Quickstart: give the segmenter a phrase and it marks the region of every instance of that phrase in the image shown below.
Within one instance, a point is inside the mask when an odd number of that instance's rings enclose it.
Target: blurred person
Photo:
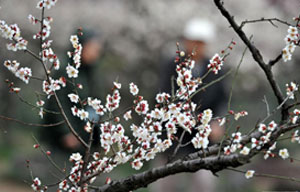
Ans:
[[[99,68],[103,62],[103,45],[100,34],[89,30],[83,30],[83,35],[79,36],[79,42],[82,44],[83,48],[81,56],[81,64],[76,82],[82,85],[83,89],[78,89],[78,93],[80,98],[84,99],[88,97],[96,97],[102,94],[102,85],[98,82],[103,80],[99,74]],[[58,126],[52,127],[40,127],[37,132],[39,141],[47,151],[51,151],[51,156],[59,167],[65,167],[68,163],[65,159],[73,152],[80,152],[83,154],[84,149],[76,138],[72,135],[65,123]],[[71,114],[71,107],[73,106],[68,96],[69,93],[74,93],[74,86],[67,82],[67,86],[56,92],[66,114],[70,122],[74,128],[85,141],[88,141],[89,134],[84,131],[85,122],[76,117]],[[53,182],[57,182],[56,177],[52,175],[57,173],[54,171],[56,171],[46,157],[39,153],[37,153],[30,156],[30,162],[32,171],[38,174],[41,180],[45,180],[50,183]],[[10,177],[16,181],[32,180],[25,163],[27,158],[25,154],[17,154],[12,160],[9,177]],[[52,124],[63,120],[62,114],[45,113],[41,124]],[[53,71],[54,75],[50,75],[55,79],[62,77],[67,77],[66,68],[68,62],[72,63],[71,59],[66,59],[60,63],[62,63],[59,71]],[[49,99],[45,100],[45,109],[57,112],[61,112],[60,111],[53,95]],[[95,134],[94,135],[95,147],[99,145],[100,138],[99,137],[98,129],[94,127]],[[94,111],[88,108],[84,108],[89,112],[89,118],[97,121],[97,116]],[[56,189],[52,188],[48,192],[56,191]],[[70,47],[68,50],[72,51],[74,49]]]
[[[196,54],[191,58],[196,61],[192,73],[194,77],[201,77],[208,72],[207,66],[209,63],[209,59],[206,54],[210,42],[212,42],[216,35],[214,24],[205,19],[195,18],[189,21],[188,21],[184,29],[183,36],[183,40],[184,51],[188,54],[193,52]],[[193,192],[199,191],[204,192],[211,192],[216,191],[216,185],[214,176],[208,171],[201,170],[194,174],[190,177],[186,178],[174,176],[160,181],[158,185],[154,186],[155,190],[154,191],[172,192],[181,191],[183,190]],[[191,100],[199,106],[197,113],[209,108],[212,109],[214,116],[222,115],[225,110],[225,105],[227,101],[223,81],[222,81],[209,87],[205,90],[195,95]],[[171,63],[169,62],[165,65],[161,75],[162,80],[161,91],[171,93],[171,77],[174,76],[176,80],[177,75],[175,68],[174,58]],[[211,124],[212,131],[210,135],[210,144],[220,141],[220,140],[224,133],[224,128],[220,126],[217,121],[212,121]],[[198,151],[190,144],[180,149],[178,155],[183,156]],[[205,84],[210,82],[222,75],[222,71],[217,75],[211,73],[205,78],[203,83]],[[187,134],[184,136],[183,143],[189,142],[195,136],[196,132],[194,130],[192,134]],[[178,183],[184,183],[182,182],[177,182],[178,179],[187,181],[185,186],[178,186]],[[177,136],[181,135],[183,129],[178,129]],[[169,155],[172,155],[174,148],[169,149]],[[179,87],[174,82],[175,90]],[[188,189],[185,187],[189,185]]]
[[[88,97],[95,97],[101,95],[101,89],[95,81],[95,74],[93,74],[101,58],[102,46],[101,40],[99,35],[93,31],[83,31],[83,35],[79,35],[79,43],[81,43],[83,47],[81,58],[81,64],[76,82],[82,85],[83,89],[77,89],[80,98],[84,99]],[[40,135],[41,142],[45,143],[54,150],[57,151],[73,152],[82,150],[81,144],[73,134],[69,130],[66,123],[58,126],[46,128],[41,128]],[[71,114],[71,107],[74,107],[67,94],[74,93],[74,86],[67,82],[67,86],[56,92],[61,102],[67,116],[71,124],[74,128],[86,142],[88,139],[88,134],[84,130],[85,122],[76,117]],[[49,124],[63,120],[61,115],[46,113],[44,117],[43,123]],[[51,97],[47,102],[45,108],[54,111],[59,111],[54,97]],[[61,77],[67,77],[66,71],[64,70],[65,66],[62,66],[61,70],[56,74],[54,74],[56,80]],[[87,108],[86,109],[89,113],[89,118],[95,120],[98,118],[93,109]],[[94,138],[94,141],[99,141],[100,139]],[[99,129],[94,128],[96,132]],[[94,136],[100,135],[95,133]],[[97,78],[100,76],[97,73]]]

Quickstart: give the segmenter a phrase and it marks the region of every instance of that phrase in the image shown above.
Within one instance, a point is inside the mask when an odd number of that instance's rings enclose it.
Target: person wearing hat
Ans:
[[[202,77],[208,71],[207,66],[209,63],[209,59],[207,56],[207,49],[209,45],[214,39],[216,35],[215,25],[208,20],[197,18],[195,18],[188,21],[184,28],[182,42],[186,55],[194,52],[193,60],[195,60],[195,65],[192,71],[193,77]],[[227,96],[225,90],[223,80],[211,86],[197,94],[191,100],[199,106],[198,113],[202,112],[206,109],[212,109],[214,117],[216,116],[224,114],[227,100]],[[184,189],[186,191],[194,192],[199,191],[199,187],[201,187],[201,192],[213,192],[215,187],[214,177],[210,172],[204,171],[200,171],[190,176],[193,178],[188,179],[189,184],[189,189]],[[177,77],[177,72],[176,74],[174,59],[166,64],[162,73],[161,72],[162,83],[160,88],[162,92],[171,93],[171,76]],[[171,191],[175,192],[183,190],[182,186],[178,185],[183,182],[175,182],[179,179],[175,177],[174,178],[166,179],[160,183],[155,191],[162,191],[166,192]],[[210,135],[210,144],[220,141],[220,140],[224,133],[224,128],[220,126],[216,120],[211,123],[212,132]],[[179,149],[177,156],[181,157],[197,151],[192,144],[186,146]],[[217,75],[210,73],[203,81],[204,84],[208,83],[221,76],[223,74],[221,70]],[[183,143],[187,143],[192,140],[196,133],[194,130],[191,134],[185,134],[183,141]],[[182,130],[178,129],[176,136],[180,137]],[[169,150],[169,155],[173,155],[174,147]],[[175,90],[179,87],[174,82]]]

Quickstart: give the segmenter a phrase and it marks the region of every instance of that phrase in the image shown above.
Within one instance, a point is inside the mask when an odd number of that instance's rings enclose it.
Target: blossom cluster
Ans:
[[[50,23],[54,22],[52,17],[45,17],[42,22],[43,22],[43,26],[42,30],[37,33],[33,35],[33,39],[41,39],[42,37],[42,40],[46,40],[50,36],[51,32],[51,27]],[[33,22],[33,20],[36,20],[32,15],[28,15],[30,23],[32,23],[34,25],[35,25],[35,21]]]
[[[48,41],[43,44],[42,59],[44,62],[48,61],[53,64],[52,65],[55,70],[59,70],[60,68],[60,62],[57,56],[53,51],[52,48],[48,47],[51,45],[50,41]]]
[[[80,84],[76,84],[75,80],[78,76],[81,63],[82,46],[77,35],[71,35],[70,41],[74,50],[66,54],[73,61],[66,66],[66,73],[71,80],[75,89],[66,96],[74,104],[71,110],[72,114],[86,123],[83,129],[90,134],[94,128],[100,129],[100,145],[104,153],[94,152],[91,158],[85,163],[80,153],[73,153],[68,160],[72,163],[70,172],[63,181],[58,184],[58,192],[68,191],[75,192],[88,191],[88,184],[93,183],[97,175],[110,172],[119,165],[129,162],[133,169],[140,170],[145,162],[155,158],[158,153],[165,151],[175,143],[179,143],[179,147],[191,144],[196,149],[206,150],[210,142],[209,137],[212,131],[213,111],[208,109],[198,112],[199,106],[190,100],[197,92],[202,84],[202,79],[192,75],[192,71],[195,65],[195,61],[178,49],[178,57],[175,61],[177,74],[176,81],[178,88],[173,96],[164,92],[156,94],[155,99],[156,103],[154,108],[150,108],[149,103],[140,93],[137,84],[129,83],[129,91],[133,97],[133,104],[131,108],[119,115],[114,114],[120,106],[121,98],[120,90],[122,87],[121,83],[115,82],[111,93],[107,94],[105,105],[100,99],[91,97],[80,98],[75,87],[82,89]],[[50,36],[52,17],[45,17],[40,21],[30,14],[28,18],[32,25],[39,23],[43,25],[41,31],[34,35],[33,39],[42,39],[42,49],[39,56],[43,64],[52,63],[50,70],[46,70],[47,78],[42,84],[44,93],[49,97],[66,85],[67,81],[65,77],[54,79],[50,76],[52,67],[57,71],[60,67],[60,62],[51,47],[52,40],[45,40]],[[250,140],[249,146],[243,143],[243,136],[238,127],[229,137],[230,144],[223,148],[224,154],[228,155],[237,152],[242,155],[247,155],[254,150],[262,150],[266,144],[273,144],[264,153],[264,159],[275,156],[276,142],[271,143],[271,137],[277,127],[276,122],[272,121],[268,125],[261,123],[258,127],[259,136]],[[28,42],[20,36],[20,31],[17,25],[6,25],[5,21],[0,21],[0,32],[3,37],[13,41],[7,48],[11,50],[25,50]],[[283,57],[284,61],[290,60],[298,37],[298,31],[296,27],[290,27],[286,39],[286,46],[283,50]],[[16,61],[5,61],[4,65],[19,78],[27,84],[32,73],[30,68],[19,68],[20,64]],[[225,56],[223,51],[221,55],[215,54],[207,65],[208,71],[217,75],[222,68]],[[51,8],[58,0],[39,0],[37,5],[38,9]],[[128,123],[131,135],[127,135],[122,121],[132,120],[132,115],[139,116],[141,122]],[[287,87],[287,94],[290,99],[294,99],[294,92],[298,90],[298,85],[292,82]],[[189,134],[194,137],[188,143],[184,143],[176,136],[181,128],[182,135]],[[39,192],[45,191],[39,179],[35,178],[32,185],[33,190]],[[229,113],[236,120],[249,114],[246,110],[235,113],[232,109]],[[44,113],[44,101],[39,99],[35,105],[40,109],[39,116],[43,119]],[[277,154],[284,159],[289,158],[289,153],[287,149],[280,149]],[[300,111],[296,108],[290,121],[294,125],[298,120]],[[292,134],[292,142],[300,141],[297,130]],[[247,179],[253,177],[255,170],[249,170],[244,174]],[[94,113],[101,117],[101,122],[92,118],[92,113],[88,108],[92,109]],[[224,126],[227,116],[220,119],[220,126]],[[228,48],[232,49],[231,45],[236,45],[232,41]],[[110,183],[112,179],[108,178],[106,183]],[[50,151],[45,154],[50,155]]]
[[[291,115],[293,115],[290,119],[292,124],[296,124],[299,118],[300,112],[300,110],[298,109],[294,109],[293,114]]]
[[[70,156],[69,160],[73,165],[70,171],[68,178],[63,180],[59,183],[59,189],[56,191],[61,192],[65,191],[74,192],[87,192],[88,190],[87,184],[85,184],[82,186],[80,186],[79,182],[81,181],[83,164],[82,156],[78,153],[74,153]]]
[[[273,121],[271,121],[268,125],[268,126],[264,124],[260,124],[258,128],[258,131],[262,133],[262,136],[259,138],[258,139],[254,138],[251,139],[252,144],[251,147],[252,149],[256,148],[254,149],[260,150],[264,145],[270,141],[270,138],[273,131],[277,128],[277,124]]]
[[[37,5],[37,8],[41,9],[44,8],[50,9],[52,7],[56,4],[57,0],[40,0]]]
[[[187,58],[182,62],[178,63],[176,66],[177,77],[176,81],[179,88],[176,92],[176,97],[178,97],[181,99],[187,99],[190,95],[194,93],[202,82],[200,78],[196,78],[192,76],[192,71],[195,65],[195,61],[190,59],[191,58]]]
[[[21,67],[19,68],[20,65],[21,64],[14,60],[15,61],[13,61],[7,60],[4,62],[4,66],[10,71],[18,78],[20,79],[27,84],[29,83],[30,78],[32,75],[32,70],[30,68],[26,67]]]
[[[213,114],[212,115],[212,110],[208,109],[206,110],[204,110],[202,114],[201,112],[198,116],[199,121],[200,119],[201,125],[196,128],[199,131],[195,134],[197,135],[192,139],[192,143],[196,149],[204,149],[208,147],[209,142],[208,138],[212,130],[209,124],[212,118]]]
[[[106,98],[106,105],[105,105],[107,110],[110,112],[112,112],[118,108],[119,108],[119,106],[121,98],[120,94],[118,89],[114,89],[113,93],[111,94],[113,95],[108,94]]]
[[[288,33],[284,40],[285,40],[286,45],[284,49],[282,51],[282,57],[284,61],[285,62],[286,62],[292,58],[292,54],[294,51],[295,50],[297,41],[299,37],[298,31],[297,27],[289,26]]]
[[[286,84],[286,93],[289,98],[290,99],[294,99],[294,94],[297,90],[298,92],[298,85],[296,83],[292,82],[289,83],[291,84]]]
[[[66,66],[66,71],[68,75],[69,78],[77,78],[78,76],[79,71],[78,70],[81,64],[81,58],[82,46],[79,42],[79,39],[77,35],[72,35],[70,38],[70,40],[74,49],[74,52],[68,52],[68,56],[71,58],[72,56],[73,64],[73,65],[68,64],[67,68]]]
[[[52,95],[53,95],[55,91],[57,91],[61,89],[61,86],[64,87],[66,86],[65,82],[63,78],[61,78],[57,80],[55,80],[50,77],[49,80],[49,81],[44,80],[43,82],[42,89],[43,87],[43,92],[47,94],[47,96],[48,100],[51,96]]]
[[[215,54],[210,61],[210,62],[207,67],[209,68],[207,69],[211,69],[214,73],[214,74],[218,74],[218,73],[221,69],[221,68],[223,65],[223,58],[218,55],[220,54]]]
[[[36,177],[33,181],[33,184],[31,185],[32,189],[36,192],[43,192],[47,190],[47,187],[42,187],[40,179]]]
[[[22,50],[26,50],[27,48],[28,41],[21,37],[21,33],[19,28],[17,24],[7,25],[5,21],[1,20],[0,21],[0,35],[4,38],[12,41],[12,42],[7,44],[7,49],[13,51]]]

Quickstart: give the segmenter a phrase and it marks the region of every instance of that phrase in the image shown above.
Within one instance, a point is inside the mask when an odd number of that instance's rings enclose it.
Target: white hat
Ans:
[[[196,18],[193,19],[189,21],[188,22],[185,27],[184,32],[183,34],[185,39],[192,40],[208,42],[212,41],[215,37],[215,28],[214,24],[207,20]]]

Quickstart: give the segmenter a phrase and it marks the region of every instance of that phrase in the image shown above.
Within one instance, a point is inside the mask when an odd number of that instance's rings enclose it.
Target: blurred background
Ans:
[[[139,86],[141,94],[150,101],[154,101],[155,94],[161,91],[160,84],[161,72],[165,67],[166,61],[176,57],[176,41],[181,43],[185,24],[194,17],[206,19],[215,24],[216,30],[216,36],[210,43],[206,54],[208,58],[219,52],[228,45],[232,39],[237,43],[226,60],[225,64],[225,70],[236,67],[244,50],[244,46],[214,5],[212,0],[154,0],[150,1],[142,0],[138,1],[130,0],[59,0],[55,7],[46,11],[46,15],[54,18],[50,37],[53,41],[53,49],[60,59],[63,69],[67,64],[67,57],[66,53],[70,47],[69,37],[80,27],[97,33],[101,38],[101,59],[94,71],[94,83],[102,90],[96,94],[103,100],[112,87],[112,82],[117,79],[123,85],[121,93],[124,103],[120,106],[127,107],[126,102],[131,101],[127,89],[129,83],[134,82]],[[31,146],[35,143],[31,136],[38,134],[40,128],[24,126],[11,122],[0,120],[0,191],[32,191],[24,181],[29,179],[30,175],[25,163],[26,159],[33,161],[33,157],[42,156]],[[266,80],[261,70],[248,52],[241,66],[233,92],[232,109],[236,111],[247,110],[249,115],[239,121],[236,126],[241,124],[241,131],[247,131],[254,127],[258,120],[266,115],[266,107],[262,99],[266,97],[271,109],[276,108],[276,101]],[[254,0],[250,1],[242,0],[226,0],[225,5],[238,22],[254,19],[275,17],[293,23],[292,18],[299,16],[300,4],[298,0],[283,1],[279,0]],[[22,90],[21,95],[27,100],[35,104],[36,98],[31,95],[36,90],[41,90],[40,82],[32,81],[31,88],[18,80],[3,67],[0,67],[0,114],[30,122],[40,123],[38,112],[25,105],[13,94],[9,94],[5,79],[13,80]],[[21,29],[23,37],[29,41],[29,48],[36,52],[38,51],[38,41],[32,39],[32,35],[38,31],[38,26],[31,25],[26,17],[30,14],[39,18],[40,12],[36,7],[37,1],[0,0],[0,19],[5,21],[9,24],[17,23]],[[294,190],[300,188],[299,184],[272,179],[255,178],[247,181],[242,174],[227,171],[223,171],[214,183],[217,191],[242,191],[285,190]],[[285,45],[284,38],[289,27],[275,22],[278,28],[266,22],[246,25],[244,29],[248,36],[253,35],[253,40],[256,46],[261,50],[265,61],[275,58]],[[292,163],[278,159],[261,163],[264,157],[260,156],[253,160],[255,163],[241,169],[254,169],[259,173],[269,173],[297,177],[299,172],[299,162]],[[298,62],[300,58],[296,51],[291,62],[284,63],[280,61],[274,68],[276,78],[284,92],[286,83],[294,80],[299,81],[299,71]],[[8,59],[13,60],[18,60],[22,66],[27,66],[32,68],[34,76],[40,76],[44,73],[38,62],[22,52],[10,52],[5,49],[7,41],[0,39],[0,64]],[[112,179],[134,173],[134,170],[124,167],[122,173],[117,176],[113,175]],[[233,79],[228,77],[224,86],[229,93]],[[296,151],[297,144],[293,144],[290,153],[295,157],[300,156]],[[33,170],[40,170],[45,164],[32,164]],[[41,157],[41,161],[48,162]]]

